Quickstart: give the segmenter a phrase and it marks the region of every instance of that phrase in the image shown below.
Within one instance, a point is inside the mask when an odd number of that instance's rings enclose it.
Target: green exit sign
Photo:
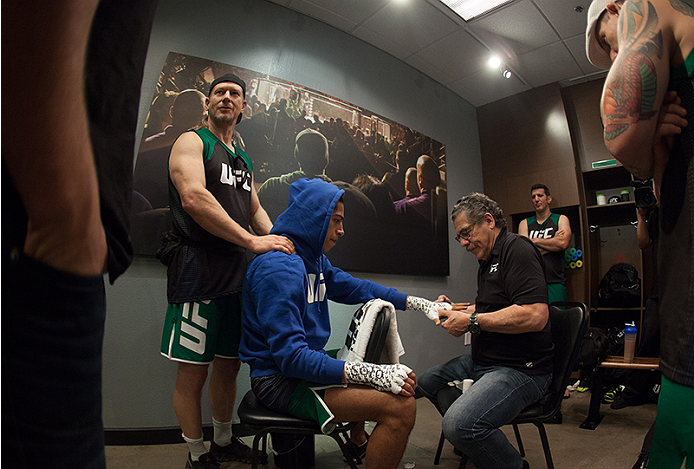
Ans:
[[[614,166],[618,165],[616,159],[611,159],[609,160],[605,160],[593,162],[592,161],[591,165],[593,169],[597,169],[607,167]]]

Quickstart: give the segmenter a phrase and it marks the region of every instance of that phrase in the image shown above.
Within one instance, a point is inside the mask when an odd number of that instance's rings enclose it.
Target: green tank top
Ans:
[[[174,221],[174,232],[181,240],[181,245],[175,252],[168,266],[168,303],[177,303],[212,299],[240,291],[245,274],[247,262],[245,249],[210,233],[203,228],[183,209],[180,196],[169,177],[169,203]],[[250,159],[246,153],[234,147],[230,149],[222,142],[206,127],[199,130],[193,130],[203,142],[203,159],[207,190],[212,194],[231,218],[243,228],[250,231],[250,209],[252,190],[252,167]]]

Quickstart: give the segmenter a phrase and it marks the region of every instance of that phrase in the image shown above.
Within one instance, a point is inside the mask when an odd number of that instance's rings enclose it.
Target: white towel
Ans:
[[[397,327],[397,322],[394,305],[381,299],[373,299],[357,310],[352,319],[345,343],[337,357],[343,360],[359,362],[363,361],[368,343],[374,326],[377,313],[384,307],[390,309],[390,324],[384,348],[379,363],[390,364],[399,364],[399,359],[405,352]]]

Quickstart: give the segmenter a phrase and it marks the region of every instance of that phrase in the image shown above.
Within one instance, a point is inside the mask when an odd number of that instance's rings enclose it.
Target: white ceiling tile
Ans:
[[[343,16],[335,11],[318,6],[306,1],[300,0],[293,0],[291,5],[293,9],[299,12],[345,31],[350,32],[357,26],[358,22],[347,17]]]
[[[475,72],[486,66],[487,61],[490,55],[488,50],[474,38],[467,33],[464,28],[442,39],[415,54],[438,68],[446,70],[455,79],[459,79]]]
[[[483,69],[478,72],[466,77],[451,84],[449,88],[458,94],[476,107],[531,89],[530,85],[524,85],[515,75],[508,79],[504,78],[498,70]]]
[[[390,0],[371,0],[367,1],[359,0],[291,0],[291,8],[296,9],[310,16],[317,10],[328,12],[337,16],[358,24],[366,20],[377,12],[390,2]]]
[[[380,34],[401,46],[412,53],[417,52],[439,39],[452,33],[459,28],[457,24],[436,8],[423,0],[413,0],[403,3],[392,3],[364,22],[362,26]]]
[[[532,87],[539,87],[549,83],[557,82],[582,74],[582,72],[572,55],[567,49],[561,41],[553,44],[539,48],[522,55],[518,59],[518,71]]]
[[[591,0],[518,0],[487,15],[466,23],[457,17],[436,0],[410,0],[404,3],[388,0],[268,0],[338,28],[401,60],[452,90],[475,106],[480,106],[526,90],[553,82],[568,83],[592,77],[601,72],[590,64],[585,56],[584,34],[587,9]],[[499,72],[485,67],[489,51],[497,54],[517,74],[509,80],[504,79]],[[585,9],[580,14],[573,10],[579,4]]]
[[[566,40],[564,41],[575,58],[582,70],[586,74],[592,74],[601,70],[591,64],[587,58],[585,50],[585,35],[581,35]]]
[[[557,31],[563,39],[585,33],[587,18],[587,13],[591,0],[533,0]],[[582,6],[582,12],[576,12],[575,7]]]
[[[509,57],[527,52],[538,47],[557,41],[559,38],[540,12],[530,0],[525,0],[513,4],[495,13],[470,22],[467,28],[494,51]]]

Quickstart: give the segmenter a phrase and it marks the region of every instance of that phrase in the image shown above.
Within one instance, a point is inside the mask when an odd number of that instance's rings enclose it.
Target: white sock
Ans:
[[[191,461],[198,461],[200,456],[208,452],[204,444],[203,437],[196,439],[191,439],[182,434],[183,439],[187,442],[191,456]]]
[[[232,428],[232,422],[219,422],[212,418],[214,433],[213,439],[216,444],[220,446],[225,446],[231,444]]]

